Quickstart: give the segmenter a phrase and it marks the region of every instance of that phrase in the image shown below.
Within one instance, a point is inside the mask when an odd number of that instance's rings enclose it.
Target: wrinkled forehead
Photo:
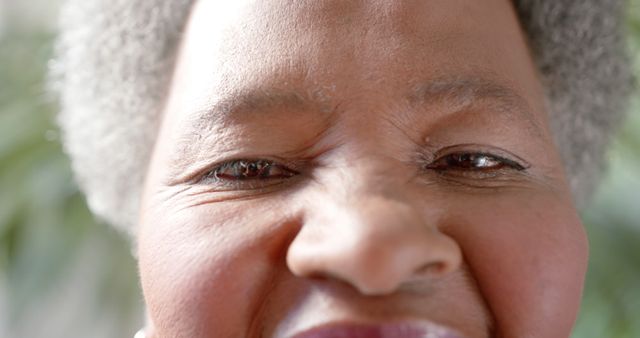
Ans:
[[[509,0],[471,1],[467,0],[345,1],[330,0],[318,1],[240,1],[227,2],[204,0],[196,4],[187,31],[181,58],[189,60],[179,65],[178,82],[182,73],[197,74],[199,79],[208,83],[192,84],[209,88],[208,95],[230,91],[239,85],[246,86],[268,82],[282,83],[299,80],[320,82],[326,85],[335,85],[335,79],[347,76],[350,80],[373,81],[385,81],[392,73],[405,80],[409,77],[440,76],[464,68],[509,73],[509,68],[520,67],[522,55],[511,52],[496,59],[499,51],[485,45],[487,37],[495,40],[522,39],[517,19]],[[505,62],[504,58],[511,58],[517,62]]]

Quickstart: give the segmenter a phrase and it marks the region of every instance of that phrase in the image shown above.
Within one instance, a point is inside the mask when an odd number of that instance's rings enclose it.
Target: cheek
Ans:
[[[156,334],[160,337],[207,337],[212,335],[224,337],[243,337],[250,328],[254,312],[258,310],[273,270],[275,253],[274,246],[266,246],[268,242],[277,246],[279,239],[269,235],[274,226],[264,217],[254,217],[260,224],[250,221],[252,212],[238,212],[235,207],[225,210],[220,206],[203,205],[173,214],[169,210],[156,213],[142,222],[139,246],[139,261],[142,287]],[[267,211],[253,208],[253,213],[265,215]]]
[[[455,235],[461,243],[467,260],[485,298],[495,316],[499,336],[506,338],[525,338],[529,337],[564,338],[569,336],[579,308],[588,255],[587,242],[582,225],[570,204],[543,197],[533,199],[529,196],[526,200],[515,198],[502,203],[492,204],[490,208],[475,207],[466,211],[466,215],[455,221],[457,225]]]

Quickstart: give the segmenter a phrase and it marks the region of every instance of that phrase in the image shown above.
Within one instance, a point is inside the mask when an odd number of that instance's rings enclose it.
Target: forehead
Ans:
[[[335,92],[354,94],[356,90],[362,95],[363,91],[414,86],[428,79],[479,71],[506,79],[530,79],[533,72],[516,17],[508,0],[464,1],[460,0],[440,1],[242,1],[226,2],[203,0],[195,6],[184,41],[181,58],[174,80],[183,90],[192,89],[210,100],[227,95],[241,87],[305,86],[320,88],[322,93]],[[509,85],[533,89],[526,81],[513,81]],[[505,51],[505,39],[513,47]]]

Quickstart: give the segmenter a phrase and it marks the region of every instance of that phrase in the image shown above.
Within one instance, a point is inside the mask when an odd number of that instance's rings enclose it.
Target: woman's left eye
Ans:
[[[205,175],[205,178],[210,178],[215,180],[238,181],[260,180],[279,179],[285,179],[297,175],[298,173],[272,161],[266,160],[235,160],[223,164],[212,170]]]
[[[479,153],[459,152],[442,156],[426,166],[427,169],[432,169],[438,171],[469,171],[473,172],[480,171],[496,171],[504,169],[511,169],[519,171],[526,169],[524,166],[513,160],[486,153]]]

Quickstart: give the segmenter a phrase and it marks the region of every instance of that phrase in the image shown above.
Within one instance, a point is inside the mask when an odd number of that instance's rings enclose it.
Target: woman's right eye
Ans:
[[[204,179],[212,179],[216,181],[261,181],[283,179],[289,178],[298,174],[298,173],[282,165],[269,160],[257,159],[259,160],[234,160],[222,164],[210,171],[205,175]]]

